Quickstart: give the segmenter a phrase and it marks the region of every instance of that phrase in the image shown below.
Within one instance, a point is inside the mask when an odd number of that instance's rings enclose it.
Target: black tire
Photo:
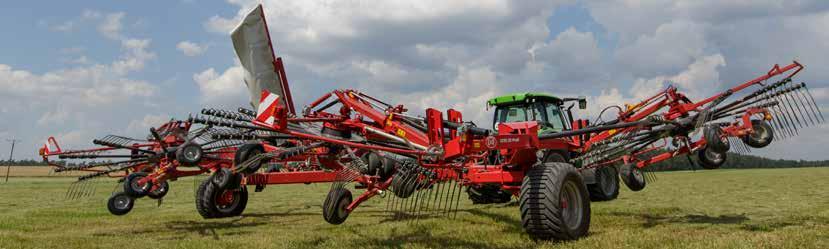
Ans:
[[[204,190],[203,194],[200,198],[207,211],[212,214],[211,217],[216,218],[221,218],[241,215],[246,207],[248,200],[248,193],[245,186],[235,189],[227,190],[219,188],[212,184],[208,184]],[[229,194],[230,199],[225,202],[220,200],[220,199],[225,197],[225,194]]]
[[[230,169],[226,168],[221,168],[215,172],[210,178],[213,184],[222,189],[234,189],[239,187],[241,182],[241,175],[234,173]]]
[[[199,144],[190,142],[192,143],[187,143],[182,145],[178,147],[175,154],[176,156],[176,160],[183,165],[190,166],[198,164],[201,160],[204,154],[203,150]]]
[[[143,172],[137,172],[131,174],[126,177],[123,185],[124,187],[124,193],[134,198],[140,198],[145,196],[149,193],[152,186],[151,181],[139,187],[138,181],[142,179],[148,175],[147,173]]]
[[[707,148],[703,148],[698,151],[698,160],[701,167],[705,169],[717,169],[721,167],[725,162],[727,158],[727,153],[720,153],[712,151]]]
[[[721,136],[723,132],[721,127],[717,125],[709,125],[704,128],[703,133],[704,138],[707,144],[706,148],[707,147],[716,152],[723,153],[727,152],[730,148],[729,140],[725,137]]]
[[[635,191],[640,191],[646,187],[646,181],[644,175],[640,169],[633,164],[620,165],[619,176],[624,184],[632,191],[637,192]]]
[[[588,193],[581,175],[576,171],[575,167],[567,163],[551,162],[536,165],[527,172],[521,185],[520,204],[521,216],[523,227],[532,239],[541,240],[574,240],[587,235],[590,223],[590,203]]]
[[[195,200],[196,208],[198,212],[203,218],[208,219],[216,218],[216,212],[212,210],[208,204],[203,201],[204,200],[205,192],[208,186],[213,185],[209,178],[201,182],[196,191],[195,196]]]
[[[506,203],[512,200],[512,193],[502,190],[500,184],[485,184],[478,186],[471,186],[467,188],[468,197],[472,202],[474,204],[483,204],[502,203]]]
[[[383,158],[375,153],[370,152],[365,154],[362,158],[362,160],[366,163],[367,167],[365,171],[366,172],[361,172],[364,174],[373,176],[378,175],[379,171],[383,166]]]
[[[392,193],[396,196],[400,198],[408,198],[414,193],[417,188],[419,178],[420,174],[420,166],[415,161],[411,160],[405,160],[395,174],[391,184],[392,189]]]
[[[237,150],[234,156],[234,165],[240,165],[244,162],[253,157],[259,154],[264,153],[264,147],[260,144],[242,144]],[[247,169],[242,173],[246,174],[250,174],[255,172],[259,170],[263,166],[264,162],[259,162],[261,163],[256,164],[252,167]]]
[[[160,199],[164,197],[168,193],[169,189],[169,183],[166,181],[164,181],[159,184],[159,187],[155,190],[148,193],[147,196],[148,197],[152,199]]]
[[[595,173],[596,183],[586,185],[589,192],[591,201],[608,201],[616,199],[618,197],[620,188],[618,172],[614,166],[607,167],[603,167],[596,169]]]
[[[107,204],[108,210],[111,214],[120,216],[129,213],[132,209],[134,205],[134,199],[130,196],[123,192],[117,192],[112,195],[108,200]]]
[[[742,141],[747,145],[754,148],[763,148],[769,145],[773,141],[774,137],[773,129],[767,122],[760,120],[752,120],[751,123],[753,128],[753,132],[747,135],[742,137]]]
[[[347,219],[350,213],[346,209],[352,201],[352,196],[351,192],[347,189],[343,188],[335,188],[330,191],[325,200],[323,204],[323,217],[328,223],[336,225],[341,224]]]

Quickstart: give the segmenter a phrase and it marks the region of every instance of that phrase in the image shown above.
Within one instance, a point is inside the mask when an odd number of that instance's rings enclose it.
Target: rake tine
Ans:
[[[450,181],[452,181],[452,179],[450,179],[448,183],[450,184],[451,191],[449,195],[447,195],[446,205],[444,208],[444,216],[447,216],[448,218],[448,213],[451,206],[450,204],[452,204],[450,202],[453,198],[455,193],[456,187],[456,185]]]
[[[770,106],[769,110],[772,114],[773,118],[772,119],[772,124],[776,126],[775,128],[777,133],[781,135],[781,138],[785,138],[788,137],[788,132],[785,128],[783,121],[784,117],[781,116],[783,115],[779,112],[779,108],[780,102],[773,98],[774,99],[773,101],[777,103],[771,106]]]
[[[459,205],[460,200],[463,190],[463,184],[462,186],[460,181],[456,183],[459,185],[459,190],[457,193],[455,203],[455,208],[453,218],[454,220],[457,216]],[[459,177],[460,179],[460,176]]]
[[[790,99],[788,95],[789,94],[783,94],[782,96],[786,101],[786,103],[790,111],[791,116],[793,116],[795,121],[796,121],[795,124],[800,126],[801,130],[803,127],[803,126],[796,112],[794,107],[793,107]],[[797,134],[797,127],[795,127],[796,128],[795,130]]]
[[[813,96],[806,86],[806,84],[804,83],[802,83],[805,89],[806,89],[806,93],[808,94],[810,99],[812,103],[815,107],[820,115],[822,121],[825,122],[825,120],[823,114],[820,110],[819,106],[816,103]]]
[[[793,88],[791,93],[787,93],[788,97],[790,97],[795,104],[800,115],[803,120],[803,123],[806,123],[806,118],[801,107],[802,103],[797,96],[797,94],[792,92],[796,91],[796,88]],[[814,125],[813,122],[812,125]],[[794,86],[797,87],[799,86]]]
[[[799,102],[802,107],[805,114],[808,118],[812,126],[819,124],[815,121],[819,121],[812,111],[811,108],[806,108],[808,107],[807,106],[811,107],[811,103],[808,100],[802,93],[802,85],[798,85],[798,88],[793,91],[793,93],[792,93]]]
[[[793,119],[790,115],[783,97],[778,95],[776,98],[777,98],[779,104],[778,106],[778,110],[782,115],[780,116],[784,117],[784,119],[786,123],[786,127],[789,131],[789,135],[792,136],[796,135],[796,130],[793,126]]]
[[[764,104],[768,105],[767,111],[768,110],[771,114],[772,112],[772,120],[770,123],[774,132],[777,134],[781,134],[780,128],[781,130],[781,128],[778,123],[779,122],[774,111],[774,105],[778,104],[770,105],[773,101],[768,93],[764,93],[762,98],[764,98],[765,99]]]
[[[806,83],[800,83],[801,87],[798,92],[803,99],[809,107],[809,109],[812,113],[812,116],[814,116],[817,123],[821,123],[820,116],[819,118],[817,114],[819,112],[814,109],[818,106],[809,101],[809,97],[805,95],[807,95],[809,90],[806,87]]]
[[[442,198],[441,198],[444,192],[444,183],[441,181],[444,179],[439,178],[438,181],[438,188],[437,192],[433,201],[433,210],[434,212],[438,212],[439,211]]]

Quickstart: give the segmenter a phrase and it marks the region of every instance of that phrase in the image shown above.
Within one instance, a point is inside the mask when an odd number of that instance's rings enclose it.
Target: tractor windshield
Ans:
[[[563,117],[559,106],[553,103],[535,102],[537,103],[531,103],[518,105],[504,106],[497,107],[495,113],[495,119],[493,123],[493,129],[497,129],[498,123],[506,123],[532,121],[537,121],[541,127],[541,132],[559,132],[566,129]]]

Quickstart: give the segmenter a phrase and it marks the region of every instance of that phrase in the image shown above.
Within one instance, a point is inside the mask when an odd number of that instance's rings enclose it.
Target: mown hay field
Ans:
[[[251,192],[249,205],[242,217],[204,220],[196,212],[193,199],[195,183],[204,178],[186,178],[172,183],[171,192],[161,205],[150,199],[139,199],[133,211],[125,216],[115,217],[107,212],[105,200],[116,187],[114,179],[100,180],[86,187],[94,187],[95,195],[79,200],[65,200],[65,191],[73,180],[69,177],[11,177],[8,183],[0,183],[0,248],[318,248],[642,248],[829,248],[829,167],[819,168],[698,171],[657,173],[658,180],[641,192],[631,192],[624,189],[616,201],[592,203],[593,213],[589,236],[578,241],[564,242],[534,242],[523,233],[517,204],[473,205],[463,197],[456,219],[431,218],[414,221],[392,219],[385,211],[385,199],[376,198],[364,204],[341,226],[329,225],[321,217],[321,204],[328,189],[328,184],[271,186],[259,193]]]

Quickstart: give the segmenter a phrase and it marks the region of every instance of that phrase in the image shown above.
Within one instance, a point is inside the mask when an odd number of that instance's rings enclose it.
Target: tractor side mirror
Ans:
[[[582,110],[587,108],[587,102],[586,97],[582,96],[580,96],[578,101],[579,109],[583,109]]]

